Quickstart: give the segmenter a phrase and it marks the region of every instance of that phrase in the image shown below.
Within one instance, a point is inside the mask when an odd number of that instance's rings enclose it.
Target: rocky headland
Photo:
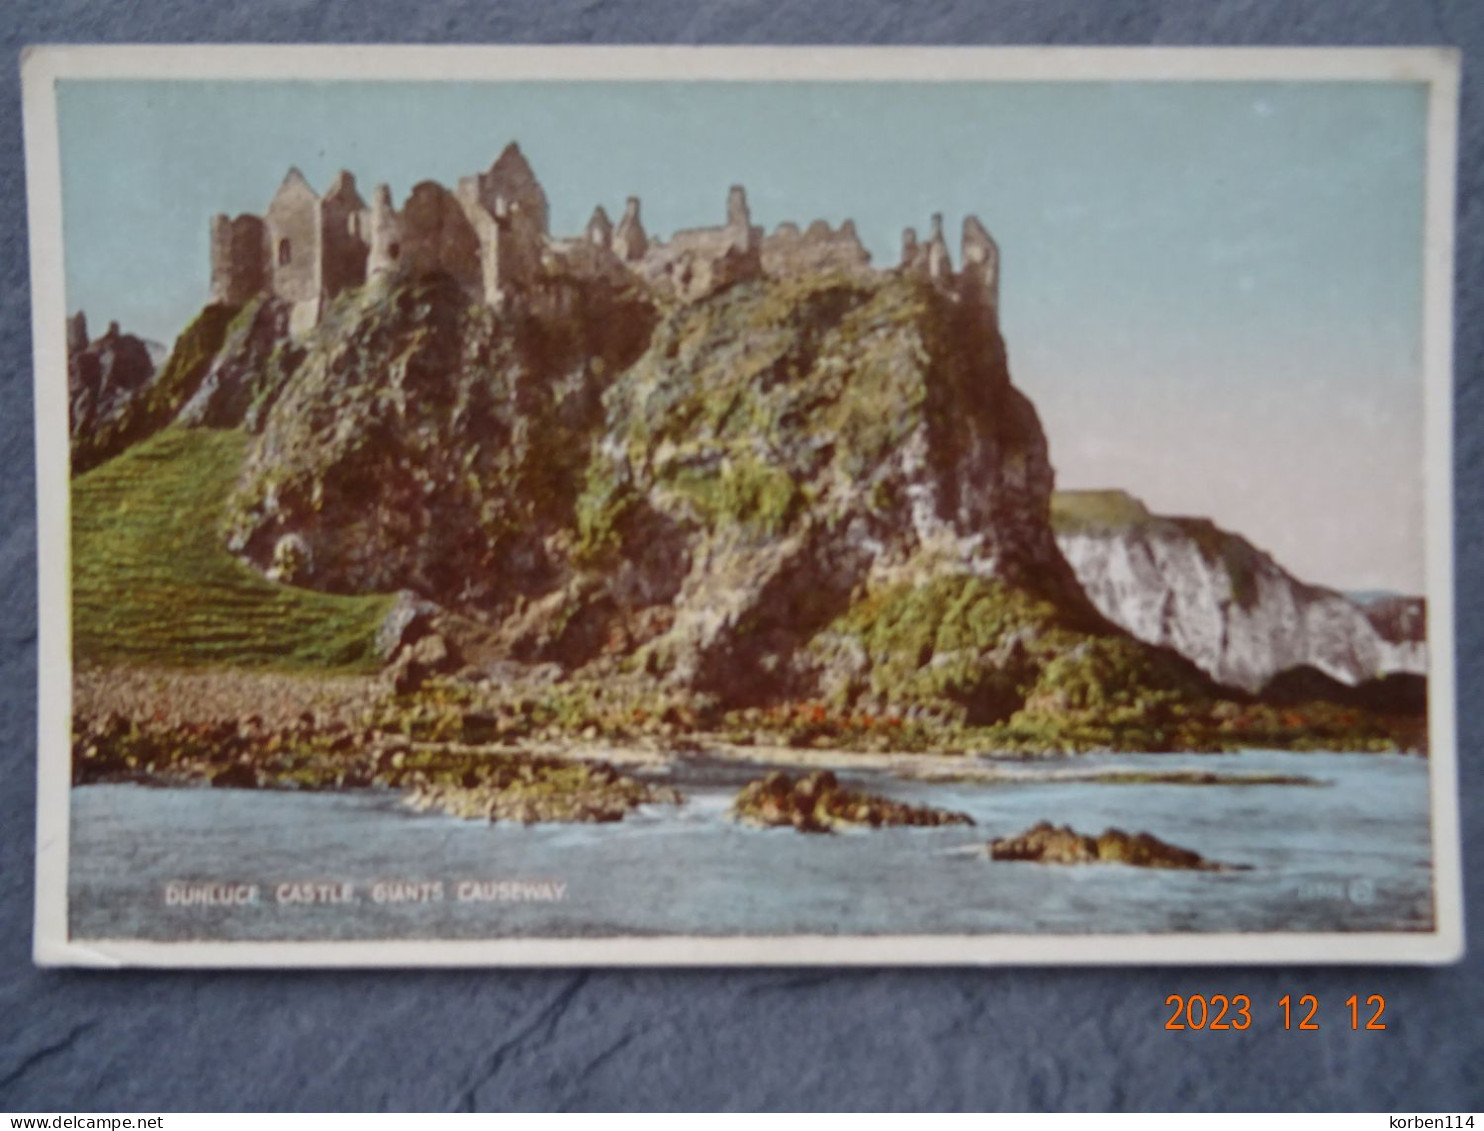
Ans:
[[[455,192],[425,182],[399,211],[382,191],[366,206],[346,174],[322,198],[292,174],[266,215],[213,224],[213,298],[110,425],[74,421],[75,660],[104,686],[150,670],[372,675],[369,729],[357,713],[331,739],[351,781],[376,780],[363,730],[415,744],[499,745],[505,757],[538,757],[534,745],[719,743],[737,749],[1006,753],[1093,749],[1424,748],[1426,731],[1410,700],[1340,703],[1294,684],[1280,701],[1264,699],[1256,671],[1194,646],[1210,629],[1199,601],[1176,605],[1164,639],[1124,612],[1143,603],[1105,588],[1123,567],[1055,516],[1051,454],[1035,408],[1013,382],[999,322],[998,248],[976,219],[965,217],[956,267],[937,217],[924,241],[909,231],[898,265],[873,268],[850,224],[756,228],[740,188],[727,195],[725,223],[657,239],[644,231],[635,200],[615,226],[600,209],[581,237],[549,234],[544,193],[515,147]],[[453,761],[412,786],[420,804],[505,819],[579,811],[601,821],[649,796],[623,783],[532,769],[567,801],[527,807],[524,763],[496,772]],[[173,730],[158,750],[81,706],[78,743],[85,774],[180,771],[216,781],[225,770]],[[1252,632],[1285,633],[1260,564],[1228,578],[1227,616],[1252,580]],[[336,240],[305,251],[289,221],[313,213],[336,218]],[[224,777],[222,784],[278,784],[291,770],[274,756]],[[877,801],[847,797],[824,808],[830,822],[860,808],[867,824],[892,822]],[[1208,543],[1193,535],[1168,568],[1211,568]]]
[[[1103,615],[1144,642],[1174,649],[1220,682],[1259,694],[1290,671],[1308,668],[1360,693],[1342,698],[1357,704],[1367,702],[1367,691],[1387,692],[1367,685],[1392,676],[1426,676],[1425,611],[1422,600],[1391,595],[1361,602],[1337,591],[1302,582],[1244,538],[1205,519],[1153,515],[1141,501],[1123,491],[1059,491],[1053,500],[1052,517],[1058,545],[1090,598]]]

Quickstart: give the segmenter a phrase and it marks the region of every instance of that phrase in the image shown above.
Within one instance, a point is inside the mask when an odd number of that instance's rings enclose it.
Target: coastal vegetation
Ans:
[[[340,294],[308,335],[289,336],[286,311],[267,298],[204,310],[133,415],[149,433],[72,480],[73,654],[79,668],[385,674],[342,732],[238,732],[227,763],[207,753],[189,718],[137,733],[80,713],[80,763],[88,775],[142,772],[248,784],[397,783],[432,808],[491,814],[619,814],[653,793],[538,760],[584,743],[1008,756],[1099,750],[1425,749],[1425,722],[1397,695],[1390,711],[1328,695],[1322,683],[1288,680],[1282,700],[1222,686],[1173,649],[1146,645],[1097,612],[1056,546],[1057,532],[1163,521],[1121,492],[1054,495],[1047,444],[1033,406],[1013,385],[993,312],[924,276],[825,270],[786,277],[749,277],[685,301],[605,278],[567,280],[564,301],[546,310],[492,309],[440,275]],[[373,761],[394,742],[444,750],[416,784]],[[525,769],[486,771],[474,748]],[[1227,550],[1187,522],[1185,533],[1218,556]],[[567,800],[527,806],[531,789]]]
[[[335,595],[273,583],[232,555],[224,544],[221,521],[224,504],[241,465],[248,438],[237,431],[168,428],[71,483],[73,656],[78,664],[269,667],[307,672],[371,671],[377,663],[372,640],[391,600],[381,595]]]

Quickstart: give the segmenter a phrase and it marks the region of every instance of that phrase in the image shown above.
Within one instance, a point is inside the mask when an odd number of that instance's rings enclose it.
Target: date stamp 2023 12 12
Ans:
[[[1172,1010],[1164,1025],[1165,1030],[1178,1031],[1184,1030],[1243,1031],[1253,1028],[1254,1008],[1250,994],[1172,994],[1165,999],[1164,1005]],[[1321,1029],[1319,998],[1313,994],[1285,994],[1276,1001],[1276,1011],[1284,1030],[1317,1031]],[[1383,1019],[1386,1009],[1385,996],[1379,993],[1365,994],[1353,993],[1345,999],[1342,1023],[1347,1020],[1350,1029],[1357,1031],[1384,1031],[1388,1027]]]

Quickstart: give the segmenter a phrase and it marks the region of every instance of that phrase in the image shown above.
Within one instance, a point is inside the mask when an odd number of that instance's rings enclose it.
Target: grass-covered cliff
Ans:
[[[151,665],[272,667],[296,670],[375,670],[374,635],[391,601],[381,595],[337,596],[272,583],[228,552],[222,537],[222,512],[241,465],[248,438],[240,432],[196,430],[171,427],[72,482],[72,599],[74,656],[83,663],[130,663]]]
[[[1224,689],[1172,651],[1143,644],[1104,618],[1087,598],[1055,542],[1049,449],[1033,406],[1011,382],[1004,343],[989,311],[910,273],[756,277],[682,304],[608,279],[574,282],[539,306],[491,310],[442,276],[344,294],[309,335],[291,339],[283,311],[270,302],[207,312],[167,367],[174,415],[150,437],[74,481],[75,646],[83,661],[314,668],[371,666],[374,635],[400,589],[452,612],[470,634],[458,644],[474,682],[432,711],[428,727],[461,728],[438,712],[493,710],[513,679],[522,720],[621,739],[643,719],[666,718],[665,726],[811,745],[1195,749],[1247,744],[1385,745],[1398,740],[1385,720],[1263,707]],[[517,674],[533,664],[565,680],[530,704]]]

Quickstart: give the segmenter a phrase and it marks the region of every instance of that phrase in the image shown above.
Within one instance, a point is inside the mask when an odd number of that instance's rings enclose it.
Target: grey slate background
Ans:
[[[1484,1108],[1484,714],[1475,708],[1484,675],[1484,4],[1478,0],[6,0],[0,13],[0,1111],[460,1108],[1379,1109],[1457,1111]],[[30,42],[355,41],[996,44],[1452,44],[1465,50],[1464,138],[1459,169],[1457,440],[1459,698],[1468,904],[1474,909],[1474,953],[1462,965],[1438,970],[1277,969],[409,972],[43,973],[31,965],[36,613],[31,368],[18,70],[19,48]],[[1161,1030],[1167,993],[1248,992],[1258,1019],[1247,1033],[1172,1033]],[[1333,1022],[1317,1033],[1282,1032],[1272,1003],[1284,993],[1317,993]],[[1385,1033],[1350,1032],[1341,1002],[1352,992],[1385,994]]]

